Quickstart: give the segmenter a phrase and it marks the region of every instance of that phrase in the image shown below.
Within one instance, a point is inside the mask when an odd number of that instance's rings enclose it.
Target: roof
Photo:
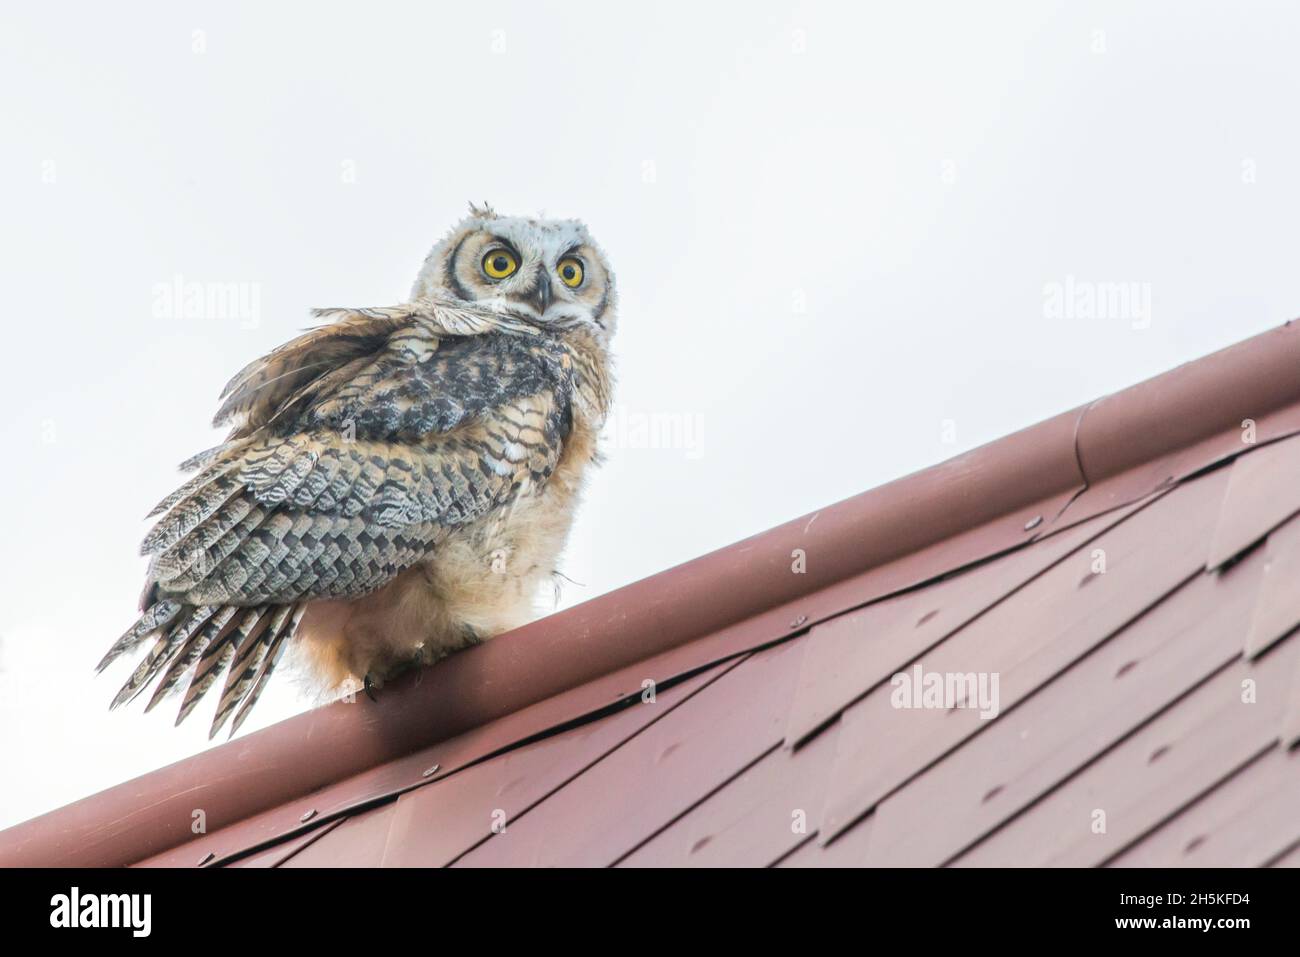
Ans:
[[[0,864],[229,866],[1046,864],[1189,865],[1300,863],[1300,755],[1289,748],[1300,735],[1300,588],[1300,341],[1300,324],[1289,324],[955,458],[537,622],[390,685],[375,704],[363,697],[314,710],[0,832]],[[931,674],[972,678],[933,707],[902,707],[901,693]],[[207,832],[192,832],[199,809]]]

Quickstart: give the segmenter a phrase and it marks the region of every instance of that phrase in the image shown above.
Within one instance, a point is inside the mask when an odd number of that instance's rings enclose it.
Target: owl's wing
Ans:
[[[216,426],[235,423],[232,439],[248,435],[293,404],[286,400],[303,395],[328,394],[332,386],[348,381],[368,360],[381,350],[392,347],[391,338],[399,329],[411,331],[410,341],[418,346],[420,336],[436,341],[443,337],[480,335],[502,332],[526,337],[538,335],[536,327],[488,304],[445,298],[427,298],[396,306],[366,309],[316,309],[312,314],[323,323],[249,364],[229,381],[220,395],[224,401],[213,420]]]
[[[163,514],[142,545],[152,560],[144,615],[108,652],[99,668],[152,637],[155,643],[114,700],[113,707],[132,699],[161,673],[150,709],[193,671],[177,723],[185,718],[225,668],[230,668],[211,733],[238,707],[234,727],[242,723],[295,629],[307,599],[358,596],[380,587],[425,556],[447,529],[483,516],[547,480],[558,459],[569,425],[571,386],[568,355],[531,327],[495,324],[448,333],[445,318],[424,307],[349,312],[325,328],[314,330],[251,365],[233,381],[218,419],[237,423],[228,442],[197,461],[199,472],[154,510]]]

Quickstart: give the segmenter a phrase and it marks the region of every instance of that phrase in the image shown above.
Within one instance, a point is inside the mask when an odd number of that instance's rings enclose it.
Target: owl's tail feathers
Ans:
[[[261,694],[297,627],[305,608],[302,603],[295,606],[277,606],[269,617],[267,624],[257,635],[237,644],[209,733],[209,738],[214,737],[229,716],[234,713],[230,736],[242,725]]]
[[[122,654],[132,650],[174,620],[184,608],[181,602],[169,599],[151,604],[132,627],[119,638],[97,665],[96,671],[101,672]]]
[[[176,723],[183,722],[225,670],[226,680],[210,731],[211,739],[234,712],[231,736],[243,724],[297,628],[305,607],[302,603],[248,607],[208,605],[196,606],[165,598],[150,605],[135,624],[114,644],[97,668],[101,671],[119,656],[153,637],[154,643],[110,704],[114,709],[135,699],[154,679],[161,675],[146,711],[179,690],[186,675],[190,675]]]

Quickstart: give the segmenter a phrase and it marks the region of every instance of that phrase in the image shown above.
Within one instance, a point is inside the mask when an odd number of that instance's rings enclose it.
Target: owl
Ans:
[[[290,646],[320,688],[379,687],[394,674],[496,636],[531,619],[542,584],[553,578],[607,413],[612,385],[610,346],[616,323],[615,279],[600,248],[579,221],[504,217],[471,205],[470,214],[433,247],[420,270],[408,303],[384,308],[316,310],[320,324],[245,367],[226,386],[214,424],[232,426],[226,441],[181,465],[195,474],[149,514],[160,517],[142,544],[150,561],[138,620],[110,649],[98,668],[152,641],[110,707],[125,704],[155,684],[147,710],[183,688],[178,725],[224,675],[210,737],[233,715],[231,734],[241,725]]]

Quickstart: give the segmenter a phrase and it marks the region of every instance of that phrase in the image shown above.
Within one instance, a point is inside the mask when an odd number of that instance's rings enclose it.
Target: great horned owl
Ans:
[[[322,324],[250,364],[226,385],[214,424],[234,424],[226,441],[181,466],[198,472],[149,514],[162,516],[143,542],[142,553],[152,556],[138,621],[112,647],[98,668],[152,638],[155,642],[111,704],[122,705],[159,678],[149,709],[188,680],[177,723],[184,719],[224,671],[226,676],[210,736],[233,714],[232,735],[246,717],[291,642],[324,687],[336,687],[354,678],[369,687],[413,663],[427,663],[522,624],[532,616],[539,587],[555,570],[610,401],[610,341],[615,329],[614,279],[603,254],[580,222],[502,217],[471,205],[470,214],[431,249],[407,304],[385,308],[317,310]]]

